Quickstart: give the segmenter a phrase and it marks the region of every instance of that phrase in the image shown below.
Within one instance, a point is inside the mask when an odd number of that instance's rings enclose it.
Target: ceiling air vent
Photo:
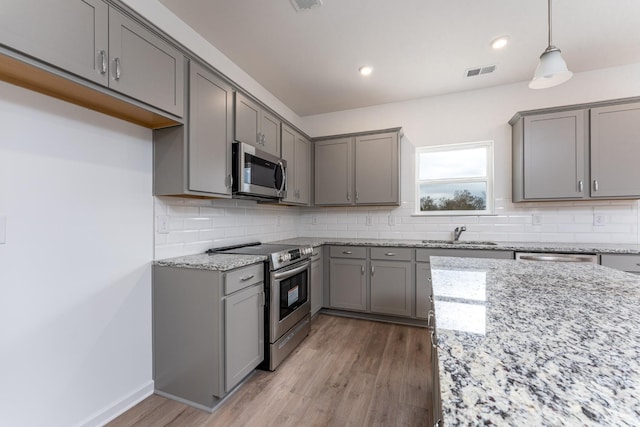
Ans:
[[[491,66],[479,67],[466,70],[466,77],[471,77],[480,75],[484,74],[488,74],[494,72],[496,68],[496,65],[489,65]]]
[[[313,8],[320,7],[322,4],[322,0],[290,0],[295,10],[298,12],[309,10]]]

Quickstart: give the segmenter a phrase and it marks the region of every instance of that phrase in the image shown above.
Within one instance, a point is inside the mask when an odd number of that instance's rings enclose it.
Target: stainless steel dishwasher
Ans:
[[[568,262],[580,262],[598,264],[598,259],[596,254],[580,254],[558,253],[537,253],[515,252],[515,260],[536,261]]]

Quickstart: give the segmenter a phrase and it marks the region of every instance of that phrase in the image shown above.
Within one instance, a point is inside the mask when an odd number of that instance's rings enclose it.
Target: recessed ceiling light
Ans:
[[[507,45],[509,41],[509,37],[507,36],[501,36],[501,37],[494,39],[491,43],[491,47],[494,49],[498,50],[503,48]]]
[[[359,69],[360,74],[364,76],[367,76],[371,74],[373,70],[374,69],[370,66],[361,66]]]

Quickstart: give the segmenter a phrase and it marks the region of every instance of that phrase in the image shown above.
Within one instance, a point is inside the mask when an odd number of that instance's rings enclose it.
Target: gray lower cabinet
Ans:
[[[50,0],[45,2],[34,0],[2,2],[0,17],[0,43],[8,47],[60,68],[65,71],[102,85],[149,105],[179,117],[184,115],[184,56],[178,49],[144,26],[118,9],[101,0]]]
[[[329,306],[333,308],[343,309],[355,311],[367,311],[367,282],[365,273],[367,265],[367,259],[330,258],[330,297]]]
[[[377,133],[355,134],[337,138],[319,139],[314,142],[315,156],[315,204],[320,206],[353,205],[400,205],[400,128],[382,132]]]
[[[416,265],[416,295],[415,299],[416,313],[416,317],[422,319],[427,319],[429,311],[432,309],[433,294],[431,273],[430,262],[418,262]]]
[[[280,137],[281,120],[276,116],[267,111],[257,103],[240,93],[236,92],[235,97],[234,109],[235,113],[235,140],[241,142],[247,143],[276,156],[280,156],[281,135]]]
[[[263,360],[264,342],[264,301],[263,264],[256,264],[227,272],[171,267],[154,266],[152,299],[153,309],[153,336],[154,380],[156,393],[188,402],[197,407],[210,409]]]
[[[234,293],[224,300],[225,314],[225,392],[229,392],[264,360],[264,317],[263,312],[264,300],[264,293],[262,283]]]
[[[602,254],[600,257],[600,264],[604,266],[631,273],[636,274],[640,274],[640,255],[632,254]]]
[[[311,293],[310,297],[311,301],[311,316],[315,315],[323,306],[324,282],[324,259],[321,246],[320,248],[315,248],[312,254],[310,274],[310,285]]]
[[[411,262],[393,261],[385,261],[371,260],[370,296],[370,311],[374,313],[410,317],[412,313],[414,297],[414,292],[412,271],[412,266]]]
[[[287,197],[281,201],[286,204],[308,205],[310,200],[310,142],[299,133],[287,125],[282,124],[281,135],[281,156],[287,162],[286,179]]]
[[[590,109],[591,137],[591,198],[640,197],[640,168],[637,161],[640,157],[640,103],[633,103],[594,108]]]
[[[195,62],[191,61],[189,65],[189,84],[188,121],[186,125],[154,130],[154,195],[177,196],[231,197],[231,148],[233,140],[233,88],[210,70]]]

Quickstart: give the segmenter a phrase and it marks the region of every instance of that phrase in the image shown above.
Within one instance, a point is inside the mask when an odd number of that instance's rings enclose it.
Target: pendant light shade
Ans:
[[[534,77],[529,84],[529,88],[534,89],[542,89],[556,86],[565,82],[571,78],[573,73],[569,71],[566,64],[561,55],[561,50],[552,45],[551,16],[551,0],[548,0],[548,46],[540,57],[540,61],[535,71]]]

